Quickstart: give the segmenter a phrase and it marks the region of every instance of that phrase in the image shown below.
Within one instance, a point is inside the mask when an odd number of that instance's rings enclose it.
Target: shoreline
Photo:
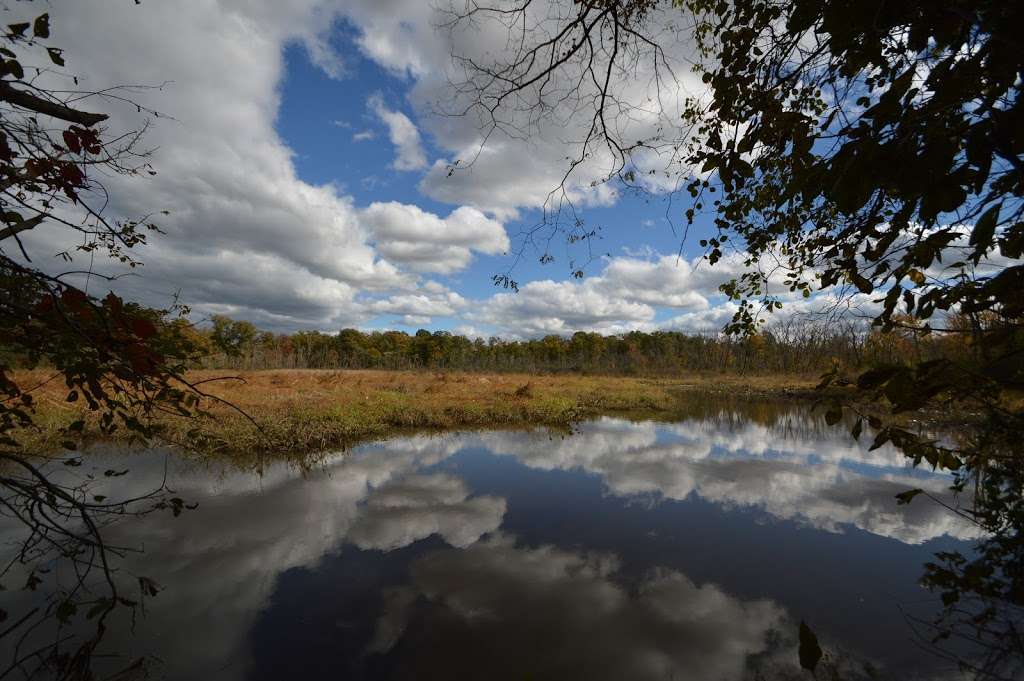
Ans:
[[[232,372],[199,369],[188,374],[193,381],[222,377],[226,380],[204,384],[204,389],[241,409],[261,426],[258,430],[242,415],[225,405],[207,402],[208,418],[163,417],[159,422],[162,439],[174,445],[189,441],[189,448],[204,453],[246,457],[272,454],[283,459],[302,458],[311,454],[381,439],[404,432],[513,428],[540,426],[569,428],[578,421],[604,415],[646,417],[680,415],[692,405],[694,395],[714,395],[720,398],[764,398],[809,401],[821,396],[814,392],[818,377],[785,375],[745,376],[733,374],[706,374],[667,378],[655,378],[567,374],[541,375],[461,372],[363,370],[268,370]],[[46,386],[36,395],[38,432],[22,434],[28,451],[34,455],[61,450],[59,428],[88,413],[81,406],[66,403],[60,386]],[[94,424],[88,423],[82,444],[86,446],[99,441]],[[198,426],[200,437],[189,434]],[[126,441],[115,436],[113,443]]]

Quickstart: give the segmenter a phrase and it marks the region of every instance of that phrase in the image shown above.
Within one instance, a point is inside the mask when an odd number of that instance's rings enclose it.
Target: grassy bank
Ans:
[[[413,430],[546,426],[568,426],[579,419],[605,414],[677,414],[696,393],[714,392],[732,395],[806,395],[817,381],[814,377],[774,376],[700,375],[685,378],[663,379],[592,376],[368,371],[266,370],[246,372],[196,371],[189,378],[199,381],[227,375],[235,378],[204,383],[203,389],[246,412],[260,427],[256,428],[243,415],[223,404],[207,403],[210,416],[199,420],[168,416],[160,422],[166,439],[175,442],[196,441],[189,433],[198,426],[202,434],[199,449],[215,452],[300,455]],[[41,430],[24,434],[36,452],[59,447],[58,429],[85,414],[79,405],[66,403],[58,382],[45,385],[35,394]],[[32,378],[41,383],[48,375],[38,370]]]

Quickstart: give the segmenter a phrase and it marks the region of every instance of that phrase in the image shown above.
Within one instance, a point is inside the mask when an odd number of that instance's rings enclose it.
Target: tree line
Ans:
[[[970,352],[962,333],[925,334],[914,326],[888,334],[851,320],[830,322],[791,321],[775,324],[757,334],[740,337],[722,334],[689,334],[677,331],[631,332],[615,335],[581,332],[563,336],[554,334],[523,340],[471,338],[446,331],[361,331],[350,327],[333,334],[316,331],[276,334],[260,329],[250,322],[214,315],[209,326],[189,328],[199,353],[198,366],[216,369],[416,369],[512,372],[575,372],[644,375],[677,375],[693,371],[783,374],[822,373],[837,365],[852,368],[925,360]]]

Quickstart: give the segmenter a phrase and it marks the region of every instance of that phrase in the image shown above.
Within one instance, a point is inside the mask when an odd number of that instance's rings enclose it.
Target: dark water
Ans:
[[[923,498],[899,507],[893,495],[916,486],[942,495],[949,479],[909,466],[888,446],[872,452],[798,408],[778,407],[768,413],[725,410],[668,424],[603,418],[583,425],[570,437],[544,432],[473,433],[402,438],[333,456],[304,474],[286,465],[270,465],[260,474],[153,453],[131,457],[129,483],[143,489],[161,478],[165,464],[175,493],[200,507],[174,519],[168,514],[122,523],[112,531],[118,541],[144,547],[145,553],[128,559],[132,573],[149,575],[164,587],[130,634],[121,626],[104,643],[119,654],[155,656],[157,674],[176,679],[736,679],[795,672],[797,622],[807,620],[825,645],[860,665],[867,661],[888,678],[948,678],[951,665],[918,646],[914,618],[931,618],[937,600],[916,585],[923,564],[936,551],[965,547],[974,534],[951,513]]]

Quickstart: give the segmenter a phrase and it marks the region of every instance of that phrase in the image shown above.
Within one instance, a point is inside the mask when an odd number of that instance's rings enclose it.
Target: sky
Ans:
[[[701,262],[698,242],[709,230],[701,219],[682,240],[686,195],[674,192],[680,177],[668,160],[646,159],[655,174],[642,194],[624,192],[613,183],[593,183],[608,160],[596,154],[571,177],[566,191],[592,240],[570,245],[557,235],[547,248],[522,238],[543,222],[545,202],[558,185],[584,122],[562,111],[532,127],[527,140],[495,133],[486,139],[477,117],[445,115],[460,103],[449,82],[459,74],[452,53],[490,60],[501,56],[505,29],[492,23],[450,31],[439,27],[438,4],[414,0],[192,0],[181,2],[106,0],[55,0],[49,3],[54,43],[64,48],[68,71],[90,90],[139,85],[115,92],[143,105],[142,111],[117,99],[93,97],[81,106],[111,112],[108,136],[150,125],[145,138],[155,176],[106,178],[109,215],[118,219],[153,214],[163,231],[137,252],[144,265],[113,284],[115,290],[149,304],[164,307],[175,298],[190,306],[197,322],[222,313],[273,331],[364,329],[444,329],[471,336],[521,338],[588,330],[609,334],[638,329],[717,333],[736,309],[718,293],[718,285],[740,272],[743,254],[731,254],[713,268]],[[677,79],[658,85],[641,71],[615,81],[623,100],[645,103],[644,115],[627,122],[626,134],[646,135],[659,126],[674,126],[682,99],[700,89],[685,66],[686,44],[672,43],[668,54],[679,57]],[[66,268],[54,255],[71,247],[64,232],[44,226],[25,240],[35,263],[50,269]],[[123,265],[94,261],[75,260],[105,274],[125,274]],[[496,287],[491,277],[507,273],[520,284],[518,292]],[[11,21],[41,8],[18,4],[7,12]],[[112,285],[91,277],[90,294]],[[794,300],[789,312],[805,310],[812,303]]]

